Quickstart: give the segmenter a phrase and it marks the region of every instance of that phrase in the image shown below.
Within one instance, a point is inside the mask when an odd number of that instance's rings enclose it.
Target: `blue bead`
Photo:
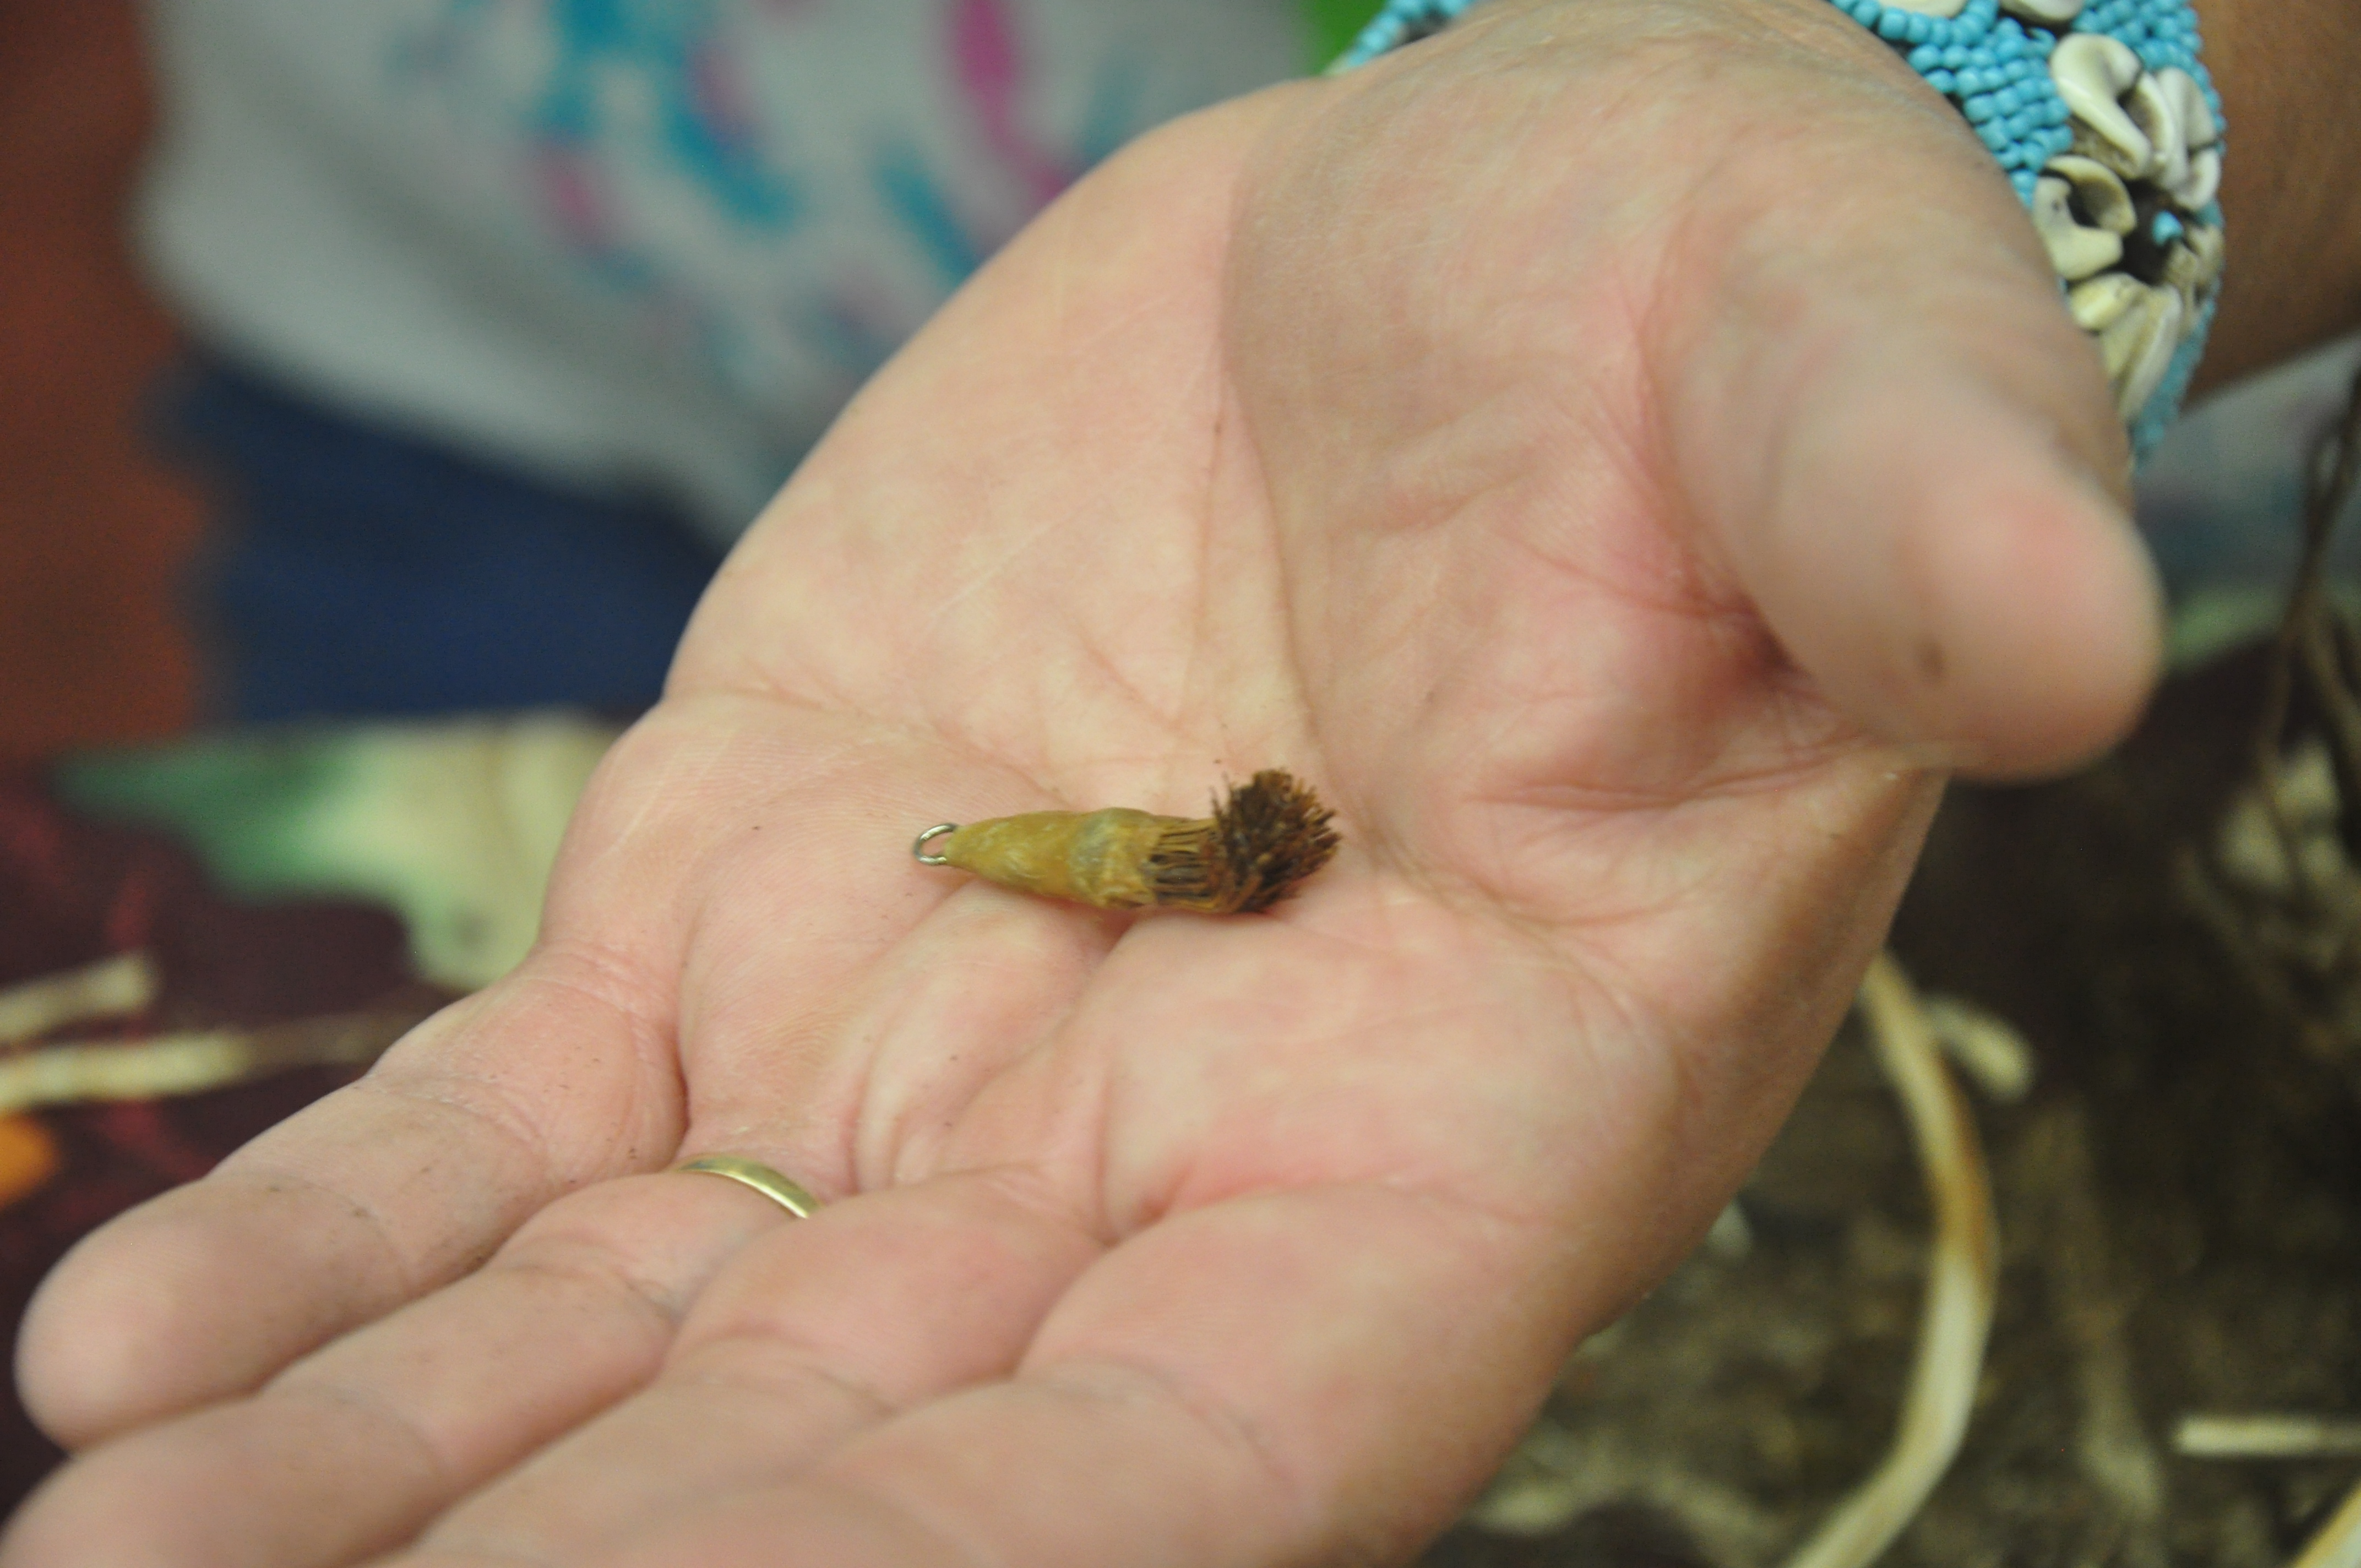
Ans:
[[[1932,88],[1949,97],[1993,157],[2022,203],[2030,206],[2038,195],[2044,168],[2076,144],[2075,122],[2049,73],[2050,62],[2064,38],[2086,35],[2108,36],[2131,48],[2146,70],[2181,69],[2193,76],[2217,123],[2224,117],[2218,93],[2199,59],[2199,24],[2189,0],[2086,0],[2075,16],[2060,24],[2004,15],[2001,6],[2018,0],[1969,0],[1949,19],[1902,8],[1920,0],[1830,0],[1833,5],[1889,42]],[[2144,450],[2169,418],[2185,386],[2205,323],[2201,320],[2155,397],[2134,422],[2134,444]],[[1388,0],[1384,17],[1396,20],[1438,14],[1455,16],[1476,0]],[[2156,246],[2171,246],[2185,239],[2186,220],[2169,211],[2151,213],[2147,236]],[[2200,221],[2219,222],[2219,204],[2213,203]]]

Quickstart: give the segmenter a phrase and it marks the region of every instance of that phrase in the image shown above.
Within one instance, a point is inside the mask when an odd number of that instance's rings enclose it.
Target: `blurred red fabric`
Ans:
[[[138,429],[144,396],[176,348],[172,325],[143,289],[126,252],[123,214],[150,118],[150,94],[132,0],[0,0],[0,761],[41,756],[71,747],[162,736],[189,723],[195,692],[192,647],[176,614],[173,582],[200,534],[195,496],[146,454]]]
[[[390,910],[317,900],[254,905],[223,897],[188,850],[159,833],[82,820],[54,801],[32,771],[0,769],[0,990],[133,949],[148,953],[160,975],[158,1000],[141,1014],[68,1029],[76,1037],[119,1037],[128,1044],[171,1029],[257,1026],[363,1009],[391,1009],[417,1015],[441,1000],[412,976],[403,926]],[[207,1170],[225,1155],[305,1103],[357,1075],[357,1069],[307,1068],[216,1091],[177,1098],[47,1109],[37,1113],[60,1156],[56,1170],[34,1190],[0,1208],[0,1336],[10,1342],[37,1282],[77,1239],[114,1214]],[[0,1397],[0,1515],[12,1508],[62,1456],[33,1426],[10,1389]]]

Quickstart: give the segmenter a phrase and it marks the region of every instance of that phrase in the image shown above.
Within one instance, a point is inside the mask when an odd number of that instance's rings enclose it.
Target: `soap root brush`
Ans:
[[[1339,842],[1329,812],[1312,789],[1283,770],[1263,770],[1217,801],[1209,817],[1181,818],[1116,806],[1086,813],[1036,812],[963,825],[940,823],[919,835],[913,851],[924,864],[955,867],[1003,886],[1104,909],[1169,908],[1219,915],[1260,912],[1285,897],[1331,859]]]

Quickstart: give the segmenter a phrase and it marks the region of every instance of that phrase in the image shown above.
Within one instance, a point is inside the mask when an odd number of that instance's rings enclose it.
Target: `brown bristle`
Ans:
[[[1217,804],[1213,818],[1175,824],[1159,837],[1148,859],[1149,878],[1157,905],[1217,914],[1260,912],[1283,898],[1332,857],[1340,840],[1331,827],[1332,816],[1311,789],[1282,770],[1265,770]]]

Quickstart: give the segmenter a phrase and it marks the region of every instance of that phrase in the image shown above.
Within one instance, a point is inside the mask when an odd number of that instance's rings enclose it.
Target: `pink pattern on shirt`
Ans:
[[[1041,148],[1025,129],[1019,109],[1025,95],[1026,71],[1010,7],[1002,0],[952,0],[950,30],[956,77],[974,115],[985,146],[1014,173],[1037,207],[1046,205],[1071,183],[1077,172],[1070,163]]]
[[[592,163],[576,149],[545,147],[536,149],[532,167],[544,210],[560,235],[578,252],[595,256],[606,255],[616,243],[616,228]]]

